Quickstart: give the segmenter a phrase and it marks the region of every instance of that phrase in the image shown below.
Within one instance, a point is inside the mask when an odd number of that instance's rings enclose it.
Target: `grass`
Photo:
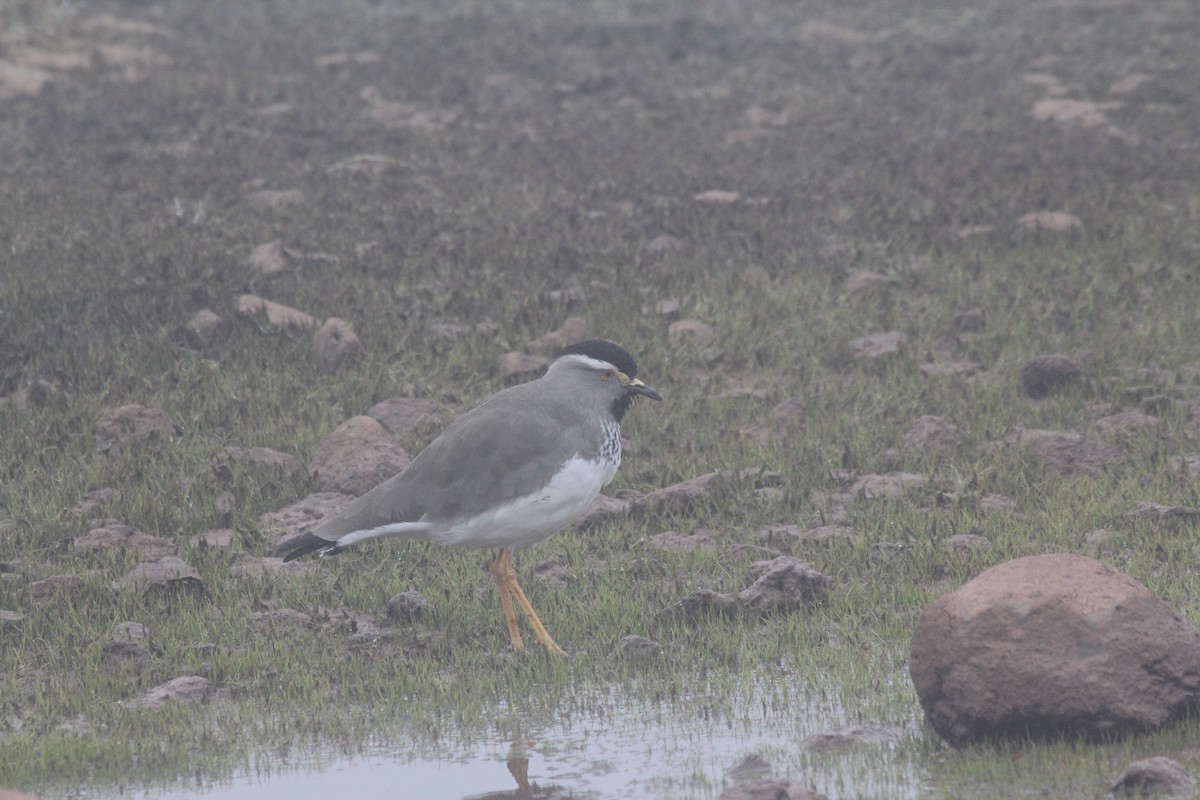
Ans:
[[[725,6],[604,2],[551,8],[526,3],[249,7],[230,3],[166,4],[154,23],[187,36],[97,32],[164,53],[171,59],[134,84],[110,65],[63,73],[41,95],[0,101],[0,207],[11,210],[0,233],[0,397],[45,380],[30,410],[0,404],[0,608],[24,615],[0,631],[0,783],[56,795],[187,774],[214,777],[279,766],[273,752],[511,733],[536,715],[602,718],[617,700],[701,729],[717,717],[736,727],[810,733],[781,721],[828,697],[836,720],[896,728],[897,742],[833,756],[782,745],[770,755],[778,770],[837,796],[1094,796],[1136,755],[1168,754],[1195,768],[1195,722],[1113,745],[1035,744],[950,752],[925,728],[904,667],[912,626],[924,605],[994,563],[1054,550],[1093,553],[1136,577],[1190,618],[1198,615],[1193,523],[1151,523],[1127,515],[1142,500],[1200,507],[1200,483],[1169,460],[1199,452],[1196,316],[1200,210],[1192,17],[1134,6],[831,4]],[[556,537],[518,556],[517,566],[538,610],[571,659],[510,653],[482,556],[405,544],[365,548],[296,577],[237,577],[231,559],[270,550],[258,517],[307,494],[307,480],[239,472],[218,488],[201,475],[227,445],[274,447],[306,458],[338,423],[399,392],[436,398],[450,416],[504,385],[493,359],[554,329],[571,314],[631,349],[666,403],[636,407],[625,425],[629,451],[614,489],[653,489],[715,469],[769,468],[783,475],[783,496],[759,502],[748,482],[683,515],[631,519]],[[660,612],[699,587],[735,592],[749,583],[758,528],[832,521],[852,529],[853,538],[790,548],[836,581],[826,605],[809,613],[759,620],[677,617]],[[103,514],[174,542],[208,588],[207,600],[137,598],[110,587],[139,560],[130,553],[78,554],[65,544],[92,526],[68,513],[82,494],[106,486],[123,493]],[[1088,432],[1104,406],[1126,411],[1157,395],[1157,427],[1114,440],[1127,460],[1099,476],[1054,476],[1020,447],[993,447],[1017,426]],[[308,337],[233,314],[244,291],[351,322],[367,348],[359,363],[328,370],[310,359]],[[1032,120],[1031,70],[1056,74],[1074,98],[1107,101],[1112,83],[1135,72],[1151,80],[1106,114],[1138,142]],[[104,411],[132,401],[166,409],[178,435],[108,460],[95,454],[90,431]],[[934,482],[899,499],[835,505],[838,473],[923,472]],[[1025,397],[1016,372],[1029,357],[1052,351],[1084,365],[1081,385],[1038,402]],[[356,639],[342,612],[379,615],[391,595],[417,588],[434,606],[428,619]],[[145,711],[128,702],[144,689],[184,673],[208,676],[219,696],[204,706]],[[936,460],[896,450],[905,431],[924,413],[949,418],[966,437],[958,455]],[[458,114],[440,131],[386,126],[364,115],[364,86],[395,100]],[[148,626],[153,659],[143,671],[108,669],[99,656],[114,624],[129,619]],[[666,319],[644,309],[670,297],[716,330],[708,342],[669,337]],[[23,44],[70,49],[90,9],[23,30]],[[275,277],[253,276],[244,262],[252,247],[275,238],[302,255]],[[1069,210],[1083,221],[1081,234],[1020,234],[1015,219],[1036,210]],[[851,339],[892,329],[910,337],[901,353],[876,363],[854,358]],[[175,329],[203,306],[227,319],[211,345],[182,347]],[[30,602],[29,583],[68,572],[84,578],[80,595],[45,607]],[[719,531],[717,549],[654,551],[647,537],[702,527]],[[255,628],[249,615],[268,607],[313,613],[313,627]],[[664,652],[649,662],[608,657],[624,634],[653,637]],[[532,565],[553,553],[577,574],[565,587],[531,580]],[[231,554],[196,550],[189,537],[212,526],[237,530]],[[720,790],[699,766],[663,794],[708,797]],[[919,366],[935,356],[978,361],[976,375],[925,375]],[[380,153],[397,163],[379,174],[328,169],[353,155]],[[246,199],[255,188],[303,190],[300,204],[273,208]],[[849,293],[844,278],[865,268],[891,279],[880,293]],[[813,19],[868,33],[859,44],[811,34]],[[378,62],[318,69],[317,55],[379,52]],[[989,548],[959,555],[943,539],[970,530],[988,538]],[[690,198],[711,188],[738,191],[748,202],[704,205]],[[777,422],[771,408],[792,396],[804,402],[803,418]],[[682,250],[648,255],[643,244],[664,233],[681,239]],[[775,116],[746,142],[727,135],[752,127],[753,109]],[[1016,512],[982,510],[986,494],[1010,497]],[[963,332],[958,316],[978,309],[983,329]],[[1112,532],[1101,545],[1084,540],[1095,527]],[[424,433],[401,442],[413,453],[428,440]],[[905,545],[882,560],[875,544]],[[764,692],[773,713],[754,716]]]

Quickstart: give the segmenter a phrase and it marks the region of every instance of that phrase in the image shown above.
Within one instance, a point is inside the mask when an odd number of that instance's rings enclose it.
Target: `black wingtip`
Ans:
[[[324,539],[309,532],[292,538],[279,545],[276,551],[276,555],[282,555],[285,563],[315,552],[320,552],[324,555],[333,555],[345,549],[337,547],[335,542]]]

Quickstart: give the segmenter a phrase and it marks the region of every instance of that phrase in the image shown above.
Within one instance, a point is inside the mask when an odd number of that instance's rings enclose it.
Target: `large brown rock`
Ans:
[[[351,418],[333,430],[320,445],[309,466],[317,492],[338,492],[359,496],[406,468],[411,461],[408,455],[390,436],[378,420],[362,414]]]
[[[1138,581],[1093,559],[1073,554],[1053,554],[1015,559],[992,568],[926,607],[917,624],[911,646],[910,672],[928,723],[952,745],[961,746],[975,740],[1008,737],[1108,736],[1156,728],[1200,704],[1200,631]]]

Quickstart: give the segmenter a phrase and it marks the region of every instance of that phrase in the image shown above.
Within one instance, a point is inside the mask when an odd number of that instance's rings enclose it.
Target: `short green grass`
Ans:
[[[811,696],[842,697],[847,722],[895,727],[899,743],[843,757],[793,750],[772,754],[779,769],[839,796],[1095,796],[1132,757],[1168,753],[1195,768],[1195,723],[1113,745],[1044,744],[948,751],[926,729],[904,667],[912,625],[926,603],[991,565],[1022,554],[1091,552],[1135,576],[1187,615],[1199,614],[1194,523],[1150,523],[1127,516],[1140,500],[1200,506],[1200,481],[1171,468],[1171,457],[1200,454],[1200,426],[1186,408],[1199,393],[1200,223],[1196,27],[1185,6],[861,4],[745,5],[601,2],[555,7],[516,3],[305,6],[167,3],[154,23],[193,35],[145,39],[173,60],[129,85],[102,67],[64,75],[40,96],[2,100],[0,208],[0,397],[42,380],[55,387],[26,411],[0,405],[0,608],[24,615],[0,631],[0,783],[55,794],[186,774],[217,776],[268,763],[277,749],[480,733],[503,707],[515,713],[602,713],[610,693],[696,721],[774,680],[779,704],[800,714]],[[493,359],[554,329],[572,313],[633,351],[665,402],[635,407],[625,427],[630,450],[613,489],[653,489],[715,469],[772,469],[783,475],[783,496],[758,502],[748,481],[684,515],[630,519],[554,538],[518,556],[518,569],[541,616],[572,658],[510,652],[482,555],[401,543],[366,547],[296,577],[235,578],[231,557],[270,551],[258,517],[305,495],[307,481],[234,474],[234,512],[225,514],[201,472],[226,445],[271,446],[306,458],[339,422],[398,392],[437,398],[449,416],[504,385]],[[758,528],[839,520],[855,538],[790,548],[835,580],[826,606],[765,620],[680,618],[661,612],[698,587],[734,592],[749,582]],[[124,499],[102,513],[176,542],[209,591],[206,600],[135,598],[110,588],[138,560],[132,554],[77,555],[65,544],[90,526],[68,514],[82,493],[111,485]],[[1057,477],[1019,448],[990,447],[1017,427],[1088,431],[1101,403],[1124,411],[1160,394],[1157,428],[1118,440],[1127,461],[1100,476]],[[308,337],[234,316],[236,296],[247,291],[353,323],[367,350],[360,362],[328,371],[308,357]],[[1076,99],[1113,100],[1106,87],[1136,72],[1150,79],[1108,117],[1138,142],[1032,120],[1032,71],[1054,73]],[[379,614],[392,594],[417,588],[434,606],[429,618],[360,642],[342,625],[255,630],[247,617],[263,607]],[[179,433],[171,442],[97,458],[90,431],[104,411],[131,401],[166,409]],[[937,481],[902,498],[834,507],[838,473],[921,471]],[[1024,397],[1016,371],[1029,357],[1050,351],[1077,357],[1087,373],[1080,386],[1038,402]],[[386,128],[364,116],[360,90],[372,84],[387,98],[459,114],[441,131]],[[895,452],[903,433],[924,413],[951,419],[967,440],[959,455],[940,461]],[[144,689],[184,673],[208,676],[221,696],[200,708],[137,709],[128,702]],[[147,625],[156,657],[144,672],[112,671],[99,658],[113,624],[130,619]],[[255,278],[244,263],[253,246],[277,238],[296,251],[336,257],[297,260],[281,275]],[[669,297],[716,330],[706,342],[669,338],[666,320],[644,310]],[[32,606],[28,583],[65,572],[82,575],[87,589],[71,602]],[[1014,220],[1037,210],[1069,210],[1083,220],[1083,233],[1020,235]],[[849,340],[892,329],[909,335],[903,352],[878,364],[854,359]],[[175,328],[204,306],[228,320],[213,344],[181,347]],[[719,549],[662,552],[646,544],[656,532],[717,529]],[[25,42],[54,49],[93,12],[22,29]],[[616,661],[608,656],[624,634],[648,635],[664,647],[655,661]],[[300,205],[271,209],[247,201],[253,182],[305,191]],[[375,176],[327,169],[359,153],[389,155],[398,166]],[[971,377],[926,375],[918,367],[935,356],[977,360],[983,369]],[[186,542],[203,528],[235,528],[233,553],[198,552]],[[578,576],[565,587],[534,582],[531,566],[554,553]],[[852,296],[842,282],[859,268],[890,276],[886,293]],[[318,70],[315,56],[371,50],[379,62]],[[973,530],[992,541],[988,550],[957,555],[943,539]],[[753,108],[781,116],[747,144],[725,136],[751,126]],[[749,202],[701,205],[690,198],[706,189],[738,190]],[[811,33],[814,19],[868,35],[856,43]],[[803,419],[779,423],[770,409],[791,396],[805,404]],[[683,250],[654,255],[641,248],[661,233],[679,237]],[[496,329],[445,337],[430,326],[484,322]],[[1019,510],[981,512],[980,498],[1006,494]],[[962,333],[956,315],[979,309],[983,330]],[[672,789],[703,798],[720,790],[702,783]],[[880,541],[905,545],[889,559],[873,556]],[[1096,547],[1083,534],[1102,526],[1114,535]],[[291,104],[280,118],[255,112],[273,103]]]

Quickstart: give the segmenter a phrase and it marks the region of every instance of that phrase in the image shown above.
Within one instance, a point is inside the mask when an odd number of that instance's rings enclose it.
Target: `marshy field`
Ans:
[[[1200,610],[1200,16],[1191,0],[693,2],[474,0],[11,2],[0,3],[0,787],[44,798],[714,798],[752,777],[780,777],[835,798],[1100,798],[1129,761],[1159,754],[1200,770],[1200,720],[1110,742],[1013,741],[952,749],[927,727],[907,667],[912,629],[924,606],[994,565],[1022,555],[1085,553],[1135,577],[1190,620]],[[374,408],[391,446],[414,456],[446,423],[494,390],[535,377],[556,346],[588,336],[615,340],[630,351],[664,402],[638,404],[624,421],[625,453],[605,511],[515,556],[519,579],[567,658],[510,647],[484,553],[392,541],[285,567],[272,554],[284,527],[316,518],[330,490],[312,463],[330,432]],[[767,612],[695,600],[750,588],[764,560],[792,555],[827,578],[822,598]],[[1043,355],[1066,367],[1044,392],[1021,369]],[[1037,445],[1048,431],[1081,445],[1065,463]]]

